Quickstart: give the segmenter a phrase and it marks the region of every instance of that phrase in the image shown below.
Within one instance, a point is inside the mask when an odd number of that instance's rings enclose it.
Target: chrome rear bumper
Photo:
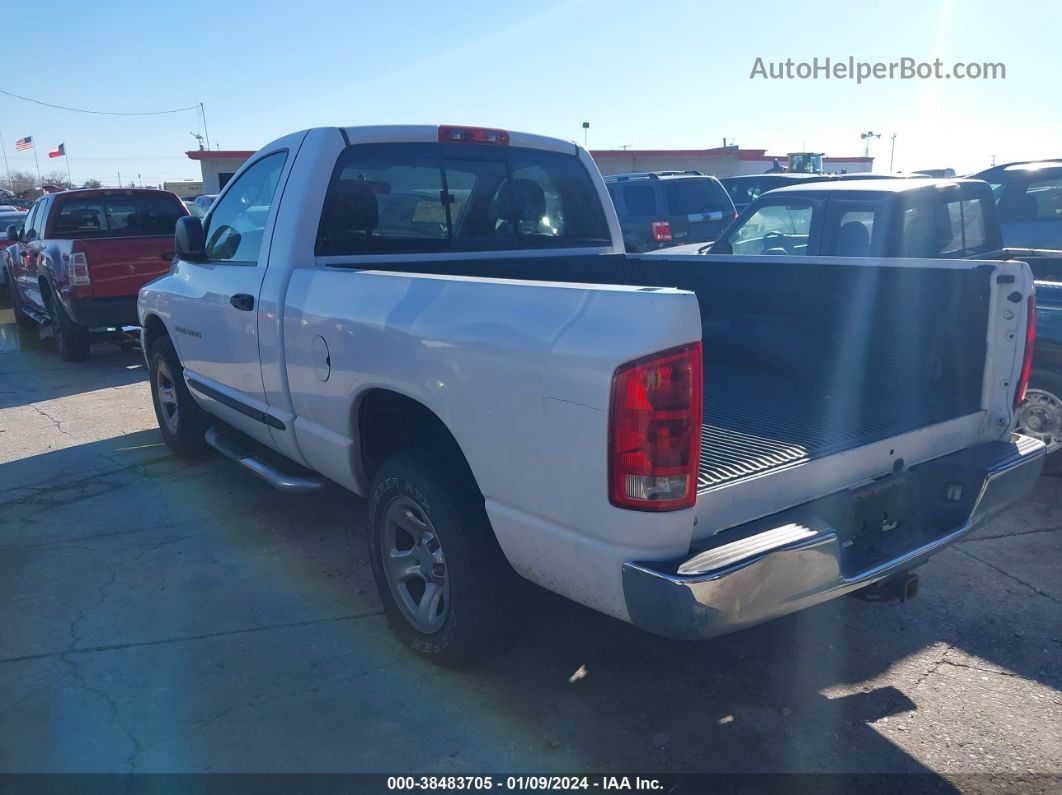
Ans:
[[[910,509],[896,526],[880,509],[882,498],[870,493],[873,509],[859,510],[861,490],[842,492],[724,532],[683,561],[629,562],[623,568],[624,597],[633,623],[645,630],[676,638],[703,638],[738,630],[830,599],[909,570],[1032,490],[1043,466],[1044,444],[1015,433],[1010,441],[989,443],[919,465],[902,474],[903,483],[894,482],[897,503]],[[890,489],[890,476],[866,488]],[[882,523],[866,531],[866,515]]]

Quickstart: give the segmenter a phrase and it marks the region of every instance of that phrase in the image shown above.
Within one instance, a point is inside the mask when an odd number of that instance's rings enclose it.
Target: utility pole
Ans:
[[[894,173],[894,163],[895,145],[897,134],[894,132],[891,137],[890,165],[889,173]]]
[[[200,102],[200,112],[202,117],[203,123],[204,132],[206,139],[207,149],[209,150],[211,148],[208,129],[207,124],[205,113],[205,107],[203,103],[204,102]]]

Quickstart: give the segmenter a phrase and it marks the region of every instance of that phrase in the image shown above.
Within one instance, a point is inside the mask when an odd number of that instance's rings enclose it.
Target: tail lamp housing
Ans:
[[[1029,295],[1027,303],[1027,320],[1022,369],[1015,393],[1014,402],[1014,408],[1018,408],[1024,404],[1027,390],[1031,376],[1036,334],[1036,300],[1035,295]]]
[[[655,242],[671,242],[673,238],[670,221],[655,221],[651,226],[653,238]]]
[[[668,511],[692,507],[695,503],[701,436],[703,390],[701,341],[633,361],[618,368],[613,377],[609,424],[609,500],[616,507],[647,511]]]
[[[91,284],[86,252],[75,251],[70,254],[67,264],[68,270],[68,280],[71,286],[83,286]]]

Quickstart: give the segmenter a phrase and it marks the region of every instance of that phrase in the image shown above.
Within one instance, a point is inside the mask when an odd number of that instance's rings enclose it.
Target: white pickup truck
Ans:
[[[370,562],[393,629],[414,649],[444,664],[465,662],[521,617],[516,574],[594,609],[665,636],[698,639],[738,629],[868,586],[912,582],[911,568],[1027,492],[1041,471],[1044,445],[1011,431],[1028,376],[1033,334],[1029,311],[1034,279],[1023,263],[946,260],[662,256],[628,257],[605,186],[588,153],[571,143],[528,134],[470,127],[383,126],[314,129],[289,135],[261,149],[236,174],[204,217],[179,220],[172,271],[140,290],[139,312],[155,407],[165,441],[182,454],[210,445],[282,490],[311,493],[329,480],[368,498]]]

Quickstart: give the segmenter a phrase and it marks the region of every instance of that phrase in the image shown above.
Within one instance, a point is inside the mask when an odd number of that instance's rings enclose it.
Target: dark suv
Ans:
[[[1005,246],[1036,249],[1062,249],[1062,159],[1049,160],[1009,163],[993,167],[972,176],[990,183],[996,202]]]
[[[733,203],[718,179],[694,171],[657,171],[606,176],[605,181],[619,218],[627,252],[638,253],[684,243],[714,241],[736,216]]]

